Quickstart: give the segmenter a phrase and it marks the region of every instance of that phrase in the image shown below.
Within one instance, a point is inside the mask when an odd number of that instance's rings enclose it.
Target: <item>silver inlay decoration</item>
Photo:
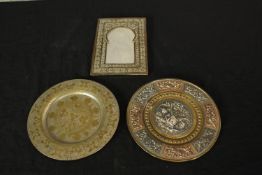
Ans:
[[[173,100],[164,100],[156,107],[155,114],[155,120],[158,128],[162,131],[168,134],[174,134],[174,135],[178,134],[182,134],[190,129],[193,125],[193,115],[191,109],[183,103],[179,101]]]
[[[138,137],[146,147],[150,148],[151,151],[158,153],[160,153],[161,149],[161,144],[157,141],[151,138],[144,129],[139,131],[136,134]]]
[[[198,152],[200,152],[205,149],[209,145],[211,141],[214,137],[214,134],[217,132],[214,130],[209,128],[205,128],[203,132],[203,133],[200,138],[193,143],[193,145]]]
[[[152,94],[153,96],[156,91],[153,86],[150,86],[145,88],[137,95],[136,99],[139,103],[144,104],[148,99],[150,96],[151,98]]]
[[[198,89],[190,85],[186,85],[185,88],[185,92],[189,94],[195,98],[196,98],[196,100],[200,102],[205,102],[203,101],[207,100],[207,97]]]

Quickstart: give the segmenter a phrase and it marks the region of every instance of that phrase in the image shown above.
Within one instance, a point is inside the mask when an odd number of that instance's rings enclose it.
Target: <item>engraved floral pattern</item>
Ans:
[[[153,86],[150,86],[146,87],[142,90],[140,91],[136,98],[136,100],[140,103],[144,104],[148,99],[149,97],[153,96],[153,95],[156,91]]]
[[[118,104],[114,96],[107,88],[102,85],[92,81],[86,80],[77,79],[75,80],[71,80],[60,83],[52,87],[38,98],[32,107],[28,117],[27,128],[30,139],[35,147],[43,154],[51,158],[59,160],[73,160],[82,158],[91,155],[99,150],[108,142],[115,132],[119,119],[119,109]],[[70,92],[76,92],[74,91],[83,92],[89,92],[96,96],[100,101],[103,101],[103,107],[102,111],[104,111],[101,117],[103,117],[102,121],[99,128],[96,133],[89,138],[79,143],[75,144],[61,144],[61,142],[56,141],[47,136],[47,131],[45,131],[45,124],[42,122],[45,114],[44,112],[52,100]]]
[[[64,142],[72,143],[82,141],[88,138],[92,134],[96,131],[99,126],[101,117],[101,113],[99,105],[95,100],[85,95],[79,94],[76,94],[69,96],[59,100],[51,105],[48,111],[47,118],[47,126],[50,133],[54,138]]]
[[[217,121],[216,114],[214,106],[210,104],[206,104],[205,107],[206,117],[207,115],[206,120],[207,123],[210,127],[215,128],[217,127]]]
[[[206,101],[207,99],[207,97],[203,94],[205,93],[203,93],[198,89],[190,85],[186,85],[185,88],[185,92],[191,95],[195,98],[196,98],[197,101],[202,102]]]
[[[182,82],[178,80],[176,81],[171,80],[167,80],[163,82],[157,81],[153,84],[160,90],[181,90],[183,86],[183,83]]]
[[[202,135],[201,135],[199,139],[194,142],[193,145],[198,152],[200,152],[204,150],[204,149],[208,147],[208,146],[211,142],[214,137],[216,131],[212,129],[206,128],[205,128]]]
[[[131,128],[133,131],[137,131],[143,128],[144,126],[142,120],[142,110],[138,105],[134,104],[130,109],[129,111],[130,121],[130,125],[133,127]]]
[[[157,141],[153,139],[149,136],[145,130],[141,130],[136,133],[136,134],[141,141],[142,141],[145,146],[146,146],[152,151],[156,153],[160,153],[161,149],[161,144]]]
[[[173,159],[178,160],[176,161],[182,160],[189,157],[193,155],[194,153],[190,145],[173,146],[168,145],[164,147],[162,152],[165,157],[169,159]]]

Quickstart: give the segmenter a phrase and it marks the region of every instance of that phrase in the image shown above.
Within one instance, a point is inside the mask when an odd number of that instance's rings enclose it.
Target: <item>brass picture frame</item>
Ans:
[[[148,75],[148,62],[147,55],[146,22],[146,18],[142,17],[137,18],[102,18],[98,19],[96,35],[93,52],[91,68],[90,75],[94,76],[103,75]],[[110,54],[108,54],[110,49],[109,47],[111,42],[110,43],[107,35],[116,29],[123,30],[130,30],[134,36],[132,40],[132,46],[126,49],[128,51],[133,50],[133,53],[128,53],[124,50],[124,56],[129,58],[127,60],[116,62],[118,58],[117,54],[121,55],[121,50],[125,44],[121,44],[119,48],[114,47],[112,53],[115,53],[111,57],[116,60],[106,62]],[[123,38],[123,33],[120,33],[119,36]]]

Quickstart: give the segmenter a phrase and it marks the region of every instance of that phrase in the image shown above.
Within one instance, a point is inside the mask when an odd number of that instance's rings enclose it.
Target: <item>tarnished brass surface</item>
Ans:
[[[151,155],[166,161],[179,162],[194,160],[209,151],[216,141],[220,131],[221,123],[219,112],[214,102],[207,93],[192,83],[177,79],[161,79],[148,83],[137,90],[130,100],[127,111],[127,122],[130,133],[138,145],[145,151]]]
[[[119,119],[119,109],[117,101],[112,93],[107,88],[100,84],[89,80],[76,79],[60,83],[52,87],[42,94],[36,101],[32,107],[28,117],[27,127],[29,136],[36,149],[48,157],[59,160],[73,160],[82,158],[90,155],[101,149],[112,137],[117,127]]]

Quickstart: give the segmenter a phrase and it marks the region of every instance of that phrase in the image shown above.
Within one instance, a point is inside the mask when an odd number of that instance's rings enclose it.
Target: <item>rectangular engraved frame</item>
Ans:
[[[94,76],[103,75],[148,75],[148,70],[147,47],[147,43],[146,22],[146,18],[142,17],[137,18],[102,18],[98,19],[96,35],[92,59],[90,75]],[[134,44],[134,63],[106,63],[107,36],[107,35],[112,29],[122,27],[130,29],[134,32],[135,36],[133,40]]]

